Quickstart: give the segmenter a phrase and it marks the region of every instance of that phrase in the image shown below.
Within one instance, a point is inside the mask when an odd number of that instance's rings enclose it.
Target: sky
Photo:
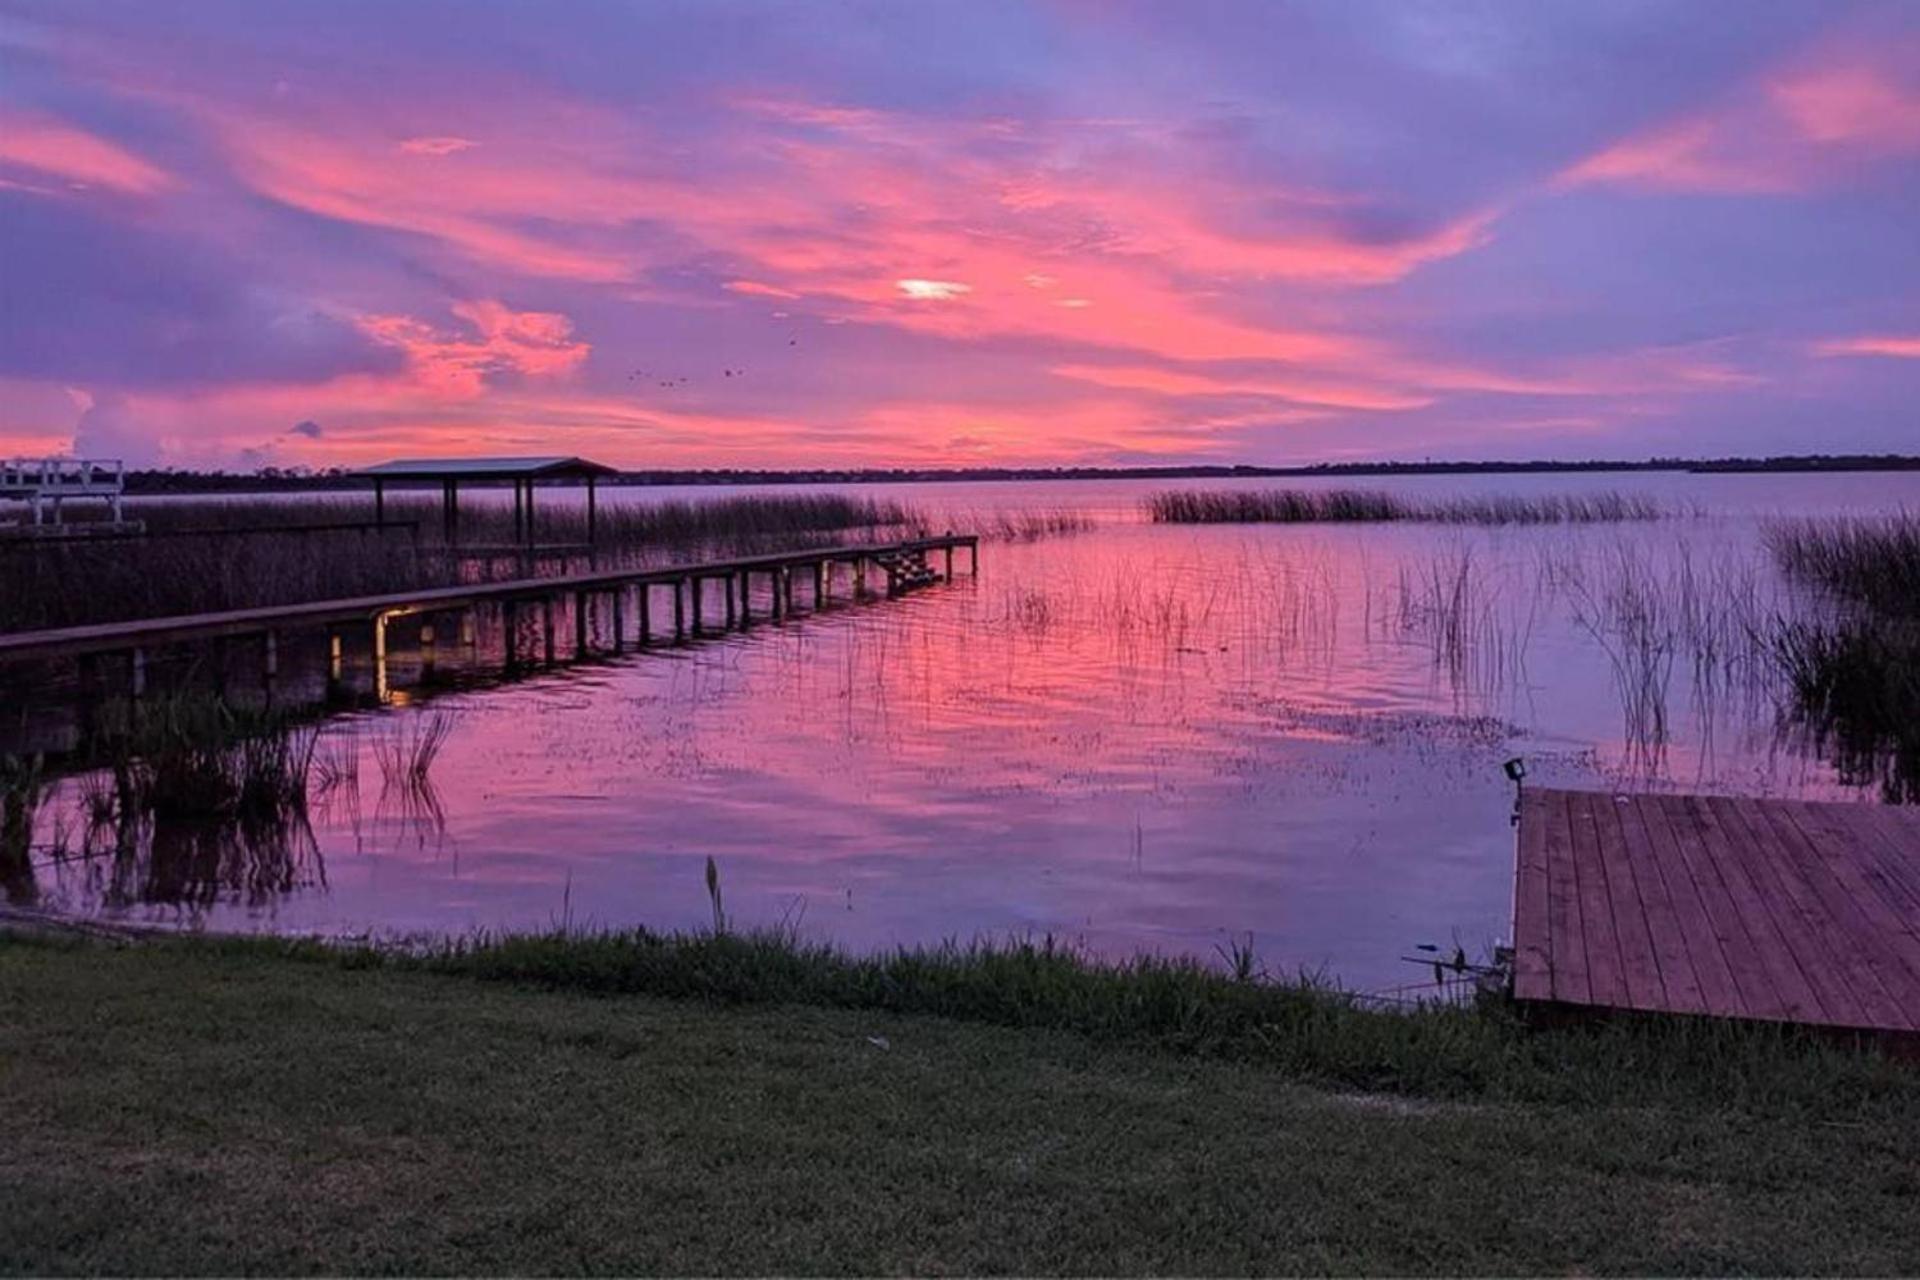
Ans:
[[[1920,2],[1391,0],[967,1],[525,3],[0,0],[0,455],[69,452],[181,467],[348,466],[422,455],[573,453],[628,467],[925,467],[1681,456],[1920,449]]]

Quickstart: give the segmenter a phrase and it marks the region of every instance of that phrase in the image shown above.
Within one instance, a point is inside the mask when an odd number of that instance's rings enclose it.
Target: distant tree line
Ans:
[[[1662,457],[1643,460],[1421,461],[1344,462],[1295,467],[1250,466],[869,468],[853,469],[632,469],[602,483],[630,485],[727,485],[832,484],[1141,479],[1624,472],[1646,471],[1712,473],[1891,471],[1920,470],[1920,456],[1892,454],[1810,455],[1697,459]],[[250,473],[166,468],[128,471],[127,491],[142,494],[334,490],[362,488],[364,483],[345,468],[309,469],[268,467]]]

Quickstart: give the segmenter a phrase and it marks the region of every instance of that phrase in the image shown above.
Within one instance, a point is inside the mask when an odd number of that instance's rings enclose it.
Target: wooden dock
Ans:
[[[127,652],[132,657],[133,693],[140,694],[147,650],[237,636],[260,636],[268,675],[276,670],[276,637],[280,632],[372,625],[375,653],[383,653],[387,621],[410,615],[457,612],[497,604],[509,613],[529,603],[543,609],[546,655],[552,658],[555,601],[572,604],[576,653],[587,649],[587,619],[596,600],[611,616],[615,649],[626,644],[626,618],[634,616],[633,642],[647,646],[657,637],[651,607],[655,587],[670,590],[671,638],[678,641],[708,633],[710,622],[721,622],[727,631],[752,624],[753,585],[763,583],[770,620],[795,612],[795,581],[810,579],[809,602],[816,611],[832,602],[835,568],[845,568],[855,597],[866,595],[869,567],[883,575],[889,597],[953,577],[955,550],[967,550],[970,570],[977,571],[978,539],[973,535],[947,535],[887,543],[838,545],[732,559],[516,579],[193,615],[155,618],[0,635],[0,662]],[[718,582],[724,607],[719,619],[703,613],[707,587]],[[927,561],[934,552],[944,556],[943,571],[935,571]]]
[[[1907,1044],[1920,1028],[1920,813],[1866,803],[1815,803],[1712,796],[1629,795],[1526,788],[1520,802],[1514,921],[1514,996],[1523,1006],[1564,1011],[1622,1010],[1781,1022],[1888,1036]]]

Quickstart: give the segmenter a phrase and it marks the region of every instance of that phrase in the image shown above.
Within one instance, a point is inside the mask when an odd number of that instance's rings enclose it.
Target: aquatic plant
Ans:
[[[1905,512],[1889,516],[1791,520],[1771,523],[1762,532],[1767,546],[1784,572],[1824,590],[1834,597],[1892,615],[1920,615],[1920,514]]]
[[[1273,490],[1196,490],[1160,492],[1146,499],[1147,514],[1155,523],[1288,523],[1409,521],[1496,526],[1526,524],[1586,524],[1659,519],[1669,512],[1652,498],[1619,492],[1533,496],[1494,495],[1425,500],[1379,491],[1343,489],[1311,490],[1277,489]]]
[[[35,818],[47,794],[49,783],[43,755],[0,755],[0,890],[11,903],[30,904],[38,898],[38,887],[34,877],[31,851]]]
[[[317,730],[280,712],[235,706],[218,697],[180,692],[137,700],[119,699],[101,705],[89,732],[89,749],[118,781],[120,796],[116,803],[123,816],[136,811],[167,817],[217,819],[261,818],[287,810],[306,811],[309,770]]]
[[[1782,623],[1774,637],[1775,653],[1793,694],[1786,713],[1789,723],[1803,732],[1812,748],[1830,756],[1843,781],[1853,785],[1876,786],[1886,803],[1920,803],[1920,624],[1903,619],[1853,619],[1833,621],[1798,620]]]
[[[443,710],[429,713],[398,716],[373,738],[373,747],[385,788],[407,787],[418,788],[427,784],[431,770],[453,729],[453,718]]]
[[[967,532],[986,539],[1008,542],[1029,542],[1087,532],[1097,527],[1092,514],[1071,508],[1031,509],[992,508],[956,516],[953,522],[956,531]]]

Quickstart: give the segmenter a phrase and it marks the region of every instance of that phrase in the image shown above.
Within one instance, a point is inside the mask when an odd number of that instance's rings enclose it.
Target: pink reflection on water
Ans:
[[[1454,531],[1423,526],[1157,528],[1128,522],[1078,536],[986,547],[979,574],[901,601],[851,606],[675,650],[639,654],[331,724],[326,749],[358,762],[359,787],[319,798],[311,823],[325,881],[258,901],[234,894],[194,908],[134,906],[123,914],[235,928],[400,934],[575,926],[701,927],[709,918],[702,869],[716,859],[730,912],[741,925],[781,924],[857,949],[993,936],[1053,934],[1114,955],[1142,949],[1203,954],[1247,933],[1270,970],[1319,969],[1371,990],[1418,978],[1397,959],[1423,941],[1481,951],[1506,933],[1512,868],[1506,757],[1524,755],[1538,783],[1840,795],[1827,767],[1777,747],[1770,702],[1692,667],[1682,644],[1662,677],[1665,742],[1637,740],[1609,601],[1631,581],[1673,583],[1684,565],[1719,600],[1741,573],[1770,592],[1751,519],[1711,517],[1631,528]],[[424,793],[382,785],[375,742],[406,717],[449,716],[453,729]],[[102,909],[82,878],[51,876],[44,892],[66,909]]]

